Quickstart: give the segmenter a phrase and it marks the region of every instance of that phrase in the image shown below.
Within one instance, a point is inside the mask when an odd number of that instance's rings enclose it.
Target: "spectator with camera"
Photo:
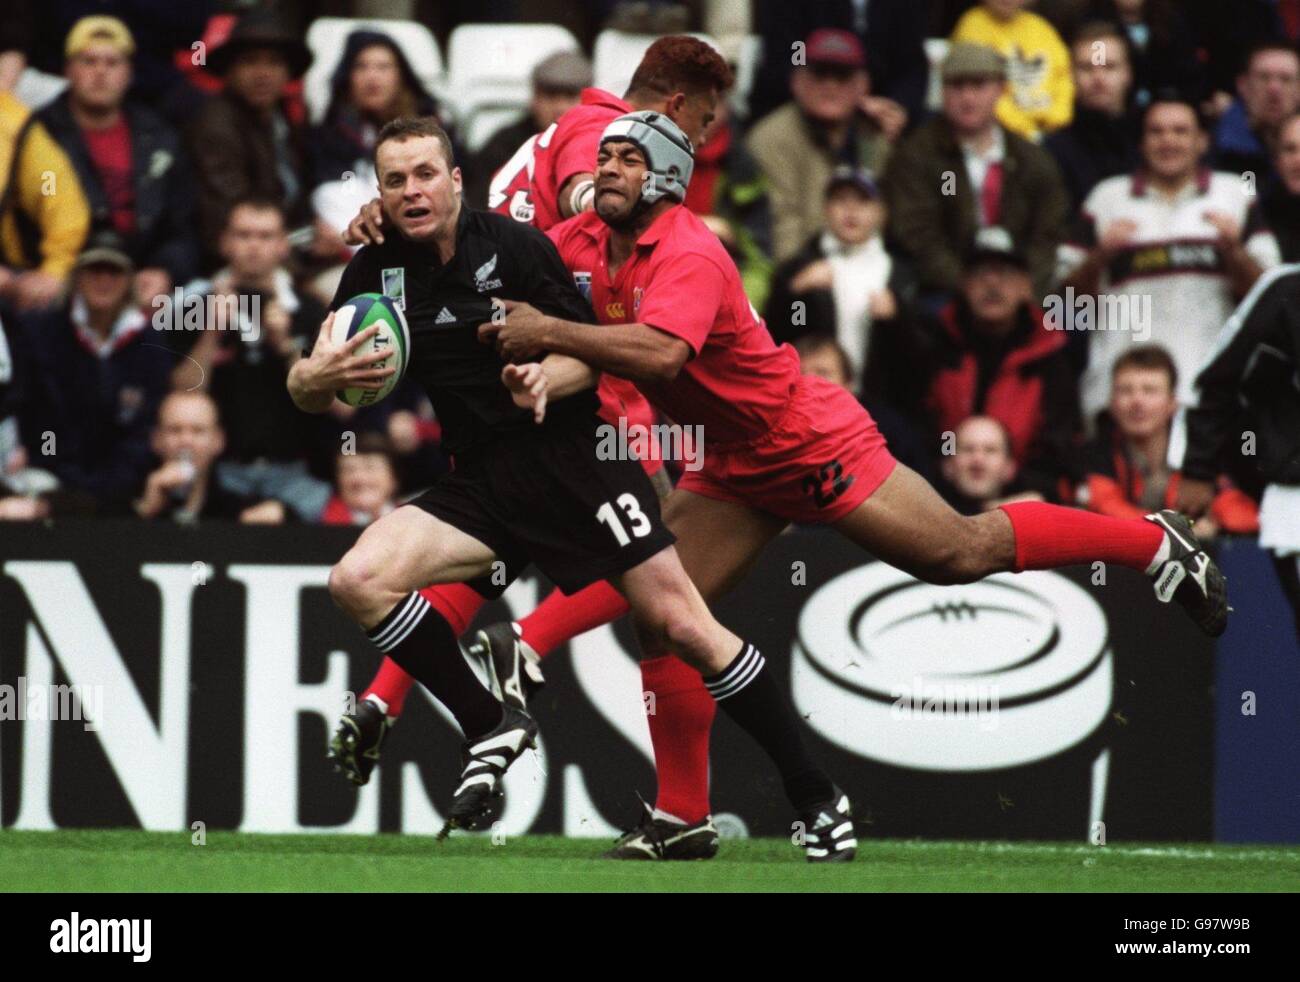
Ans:
[[[182,523],[211,519],[236,520],[248,523],[277,524],[285,519],[284,505],[272,499],[262,503],[225,490],[215,476],[217,462],[225,447],[225,438],[215,401],[204,390],[172,391],[159,406],[157,423],[150,444],[160,463],[146,478],[141,494],[133,503],[135,513],[144,519],[169,519]]]
[[[174,378],[177,388],[206,387],[218,405],[227,432],[227,453],[218,474],[227,492],[256,499],[275,498],[290,506],[303,521],[315,521],[328,498],[328,484],[308,474],[306,458],[322,439],[321,421],[296,410],[284,384],[290,366],[299,358],[307,339],[314,337],[326,312],[308,293],[298,291],[285,265],[290,249],[283,209],[277,201],[253,197],[240,200],[231,209],[218,244],[226,265],[210,279],[189,283],[181,299],[181,309],[160,310],[154,320],[171,328],[166,338],[185,357],[178,363]],[[202,331],[186,329],[195,312]]]

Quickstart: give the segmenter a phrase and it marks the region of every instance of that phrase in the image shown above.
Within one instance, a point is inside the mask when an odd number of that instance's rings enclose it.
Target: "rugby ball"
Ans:
[[[410,332],[402,310],[393,299],[376,293],[365,293],[352,298],[336,311],[331,333],[333,344],[340,345],[373,325],[379,325],[377,332],[357,349],[357,355],[378,351],[388,351],[388,358],[375,364],[374,368],[396,367],[397,371],[385,379],[381,388],[372,390],[353,387],[337,391],[337,397],[349,406],[360,407],[372,405],[386,398],[403,378],[408,364],[410,348]]]

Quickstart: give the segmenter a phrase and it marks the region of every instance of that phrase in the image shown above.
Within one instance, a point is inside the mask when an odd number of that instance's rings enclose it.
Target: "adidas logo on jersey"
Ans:
[[[435,319],[435,324],[454,323],[457,318],[446,307],[442,307]]]

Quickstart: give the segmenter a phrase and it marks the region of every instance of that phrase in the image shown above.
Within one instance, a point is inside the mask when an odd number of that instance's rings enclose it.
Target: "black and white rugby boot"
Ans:
[[[328,746],[327,759],[333,761],[335,771],[339,771],[355,786],[366,786],[379,759],[382,746],[392,725],[383,710],[369,699],[364,699],[353,713],[343,715]]]
[[[844,792],[835,787],[833,799],[800,816],[804,826],[803,845],[807,862],[849,862],[855,857],[857,843],[855,835],[849,798]]]
[[[1165,603],[1176,599],[1203,632],[1212,637],[1224,634],[1230,609],[1227,602],[1226,580],[1221,571],[1199,543],[1187,518],[1175,511],[1166,509],[1144,517],[1165,531],[1167,549],[1162,549],[1148,574],[1152,576],[1157,599]]]
[[[685,825],[655,817],[653,808],[643,801],[644,813],[640,824],[622,835],[611,849],[603,854],[604,858],[626,860],[671,860],[678,861],[711,859],[717,854],[719,836],[710,815],[693,824]]]
[[[447,820],[437,838],[445,838],[452,829],[475,831],[487,829],[500,815],[504,805],[503,777],[508,768],[520,757],[525,749],[536,746],[538,724],[526,713],[510,705],[503,705],[503,719],[495,729],[462,745],[462,771]]]
[[[521,710],[525,709],[527,703],[545,683],[538,654],[523,641],[519,630],[515,624],[509,621],[492,624],[475,632],[471,640],[462,642],[462,649],[468,657],[475,658],[482,664],[494,695],[508,705]]]

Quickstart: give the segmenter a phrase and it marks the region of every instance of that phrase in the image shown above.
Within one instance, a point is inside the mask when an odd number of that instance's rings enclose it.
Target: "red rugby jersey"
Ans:
[[[680,425],[703,424],[707,441],[715,445],[748,442],[767,433],[784,412],[800,375],[798,354],[788,345],[777,346],[744,291],[738,270],[715,234],[683,205],[670,207],[641,235],[631,256],[611,281],[607,264],[610,229],[594,212],[586,212],[548,230],[567,267],[580,279],[589,274],[592,306],[600,323],[645,323],[687,342],[693,355],[672,383],[640,383],[638,387],[658,409]]]

